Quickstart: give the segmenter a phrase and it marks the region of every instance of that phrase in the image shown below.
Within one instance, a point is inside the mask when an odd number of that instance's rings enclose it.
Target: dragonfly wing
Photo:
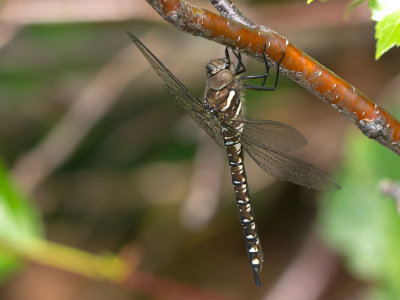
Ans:
[[[281,180],[287,181],[307,187],[322,190],[329,190],[340,189],[340,187],[328,176],[320,170],[307,163],[282,152],[273,149],[258,142],[249,139],[247,140],[242,140],[243,147],[260,167],[269,174]]]
[[[301,148],[307,144],[306,138],[297,130],[289,125],[277,121],[249,119],[244,117],[239,117],[227,122],[233,125],[237,125],[234,123],[244,123],[244,129],[240,139],[248,141],[249,144],[258,143],[266,146],[271,149],[286,153]]]
[[[189,113],[198,125],[205,130],[210,137],[214,139],[214,140],[219,146],[223,148],[225,147],[223,141],[222,133],[222,129],[220,124],[217,119],[209,114],[195,112],[189,112]]]
[[[215,117],[210,114],[202,105],[202,101],[195,97],[173,73],[132,33],[128,31],[128,35],[151,65],[158,75],[164,82],[164,86],[168,91],[179,103],[185,110],[196,122],[203,129],[221,146],[223,146],[223,141],[220,131],[220,127]]]

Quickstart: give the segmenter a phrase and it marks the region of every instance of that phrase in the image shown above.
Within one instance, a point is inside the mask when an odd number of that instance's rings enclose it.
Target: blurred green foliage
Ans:
[[[21,262],[15,255],[13,249],[23,247],[28,247],[31,242],[42,236],[42,231],[43,225],[34,206],[31,203],[13,184],[4,165],[0,161],[0,277],[3,278],[10,274],[20,266]]]
[[[59,244],[48,242],[43,238],[43,231],[44,225],[35,208],[29,199],[22,195],[19,189],[13,185],[6,168],[0,162],[0,279],[6,279],[22,266],[23,261],[29,260],[82,274],[91,277],[110,280],[118,282],[127,276],[127,267],[124,261],[112,254],[97,255]]]
[[[400,160],[398,156],[374,141],[366,139],[363,135],[353,130],[349,133],[344,161],[336,179],[341,183],[342,191],[324,194],[320,212],[320,226],[323,236],[340,254],[344,256],[349,270],[358,278],[375,283],[376,290],[371,293],[371,299],[400,299],[400,255],[400,217],[396,209],[396,205],[393,200],[383,195],[378,186],[382,179],[387,178],[396,181],[400,181]]]

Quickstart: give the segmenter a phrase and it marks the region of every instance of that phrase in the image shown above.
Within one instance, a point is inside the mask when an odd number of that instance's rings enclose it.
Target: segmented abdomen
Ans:
[[[243,124],[236,124],[237,131],[233,132],[225,127],[222,128],[222,135],[224,140],[224,144],[227,150],[229,162],[236,199],[243,231],[246,242],[246,246],[249,260],[253,268],[257,283],[258,273],[261,269],[263,260],[263,255],[261,246],[255,223],[254,215],[250,201],[249,191],[247,183],[247,178],[243,161],[244,157],[240,140],[240,133],[243,128]]]

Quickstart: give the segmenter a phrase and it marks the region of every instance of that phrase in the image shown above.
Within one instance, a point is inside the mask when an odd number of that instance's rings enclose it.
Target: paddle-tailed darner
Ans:
[[[303,147],[308,141],[295,129],[288,125],[275,121],[250,119],[243,116],[242,109],[241,89],[270,90],[275,89],[279,72],[279,61],[277,65],[277,74],[274,87],[264,87],[269,71],[269,66],[264,54],[266,73],[262,75],[246,76],[238,76],[246,71],[239,51],[232,50],[238,61],[236,68],[230,59],[228,48],[226,48],[225,57],[213,60],[207,64],[207,88],[204,100],[200,100],[189,91],[136,36],[129,32],[129,36],[164,82],[166,88],[193,119],[221,146],[226,148],[240,218],[246,243],[246,247],[249,260],[252,266],[256,285],[260,287],[259,273],[262,267],[263,255],[251,205],[249,191],[246,174],[243,162],[244,158],[243,148],[263,170],[274,177],[308,187],[319,189],[333,189],[338,187],[328,176],[316,168],[285,153]],[[244,79],[264,78],[261,86],[242,84]]]

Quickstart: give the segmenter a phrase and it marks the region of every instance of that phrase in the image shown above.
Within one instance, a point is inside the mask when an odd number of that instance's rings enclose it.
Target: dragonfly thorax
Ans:
[[[241,85],[235,74],[235,66],[226,58],[220,58],[211,61],[208,63],[206,68],[207,72],[207,85],[206,96],[204,102],[209,111],[216,113],[224,119],[234,117],[240,115],[241,109]]]
[[[233,64],[226,58],[219,58],[221,59],[216,59],[209,62],[206,67],[207,75],[207,79],[209,87],[214,90],[219,90],[227,86],[233,81],[235,77],[235,73]]]

